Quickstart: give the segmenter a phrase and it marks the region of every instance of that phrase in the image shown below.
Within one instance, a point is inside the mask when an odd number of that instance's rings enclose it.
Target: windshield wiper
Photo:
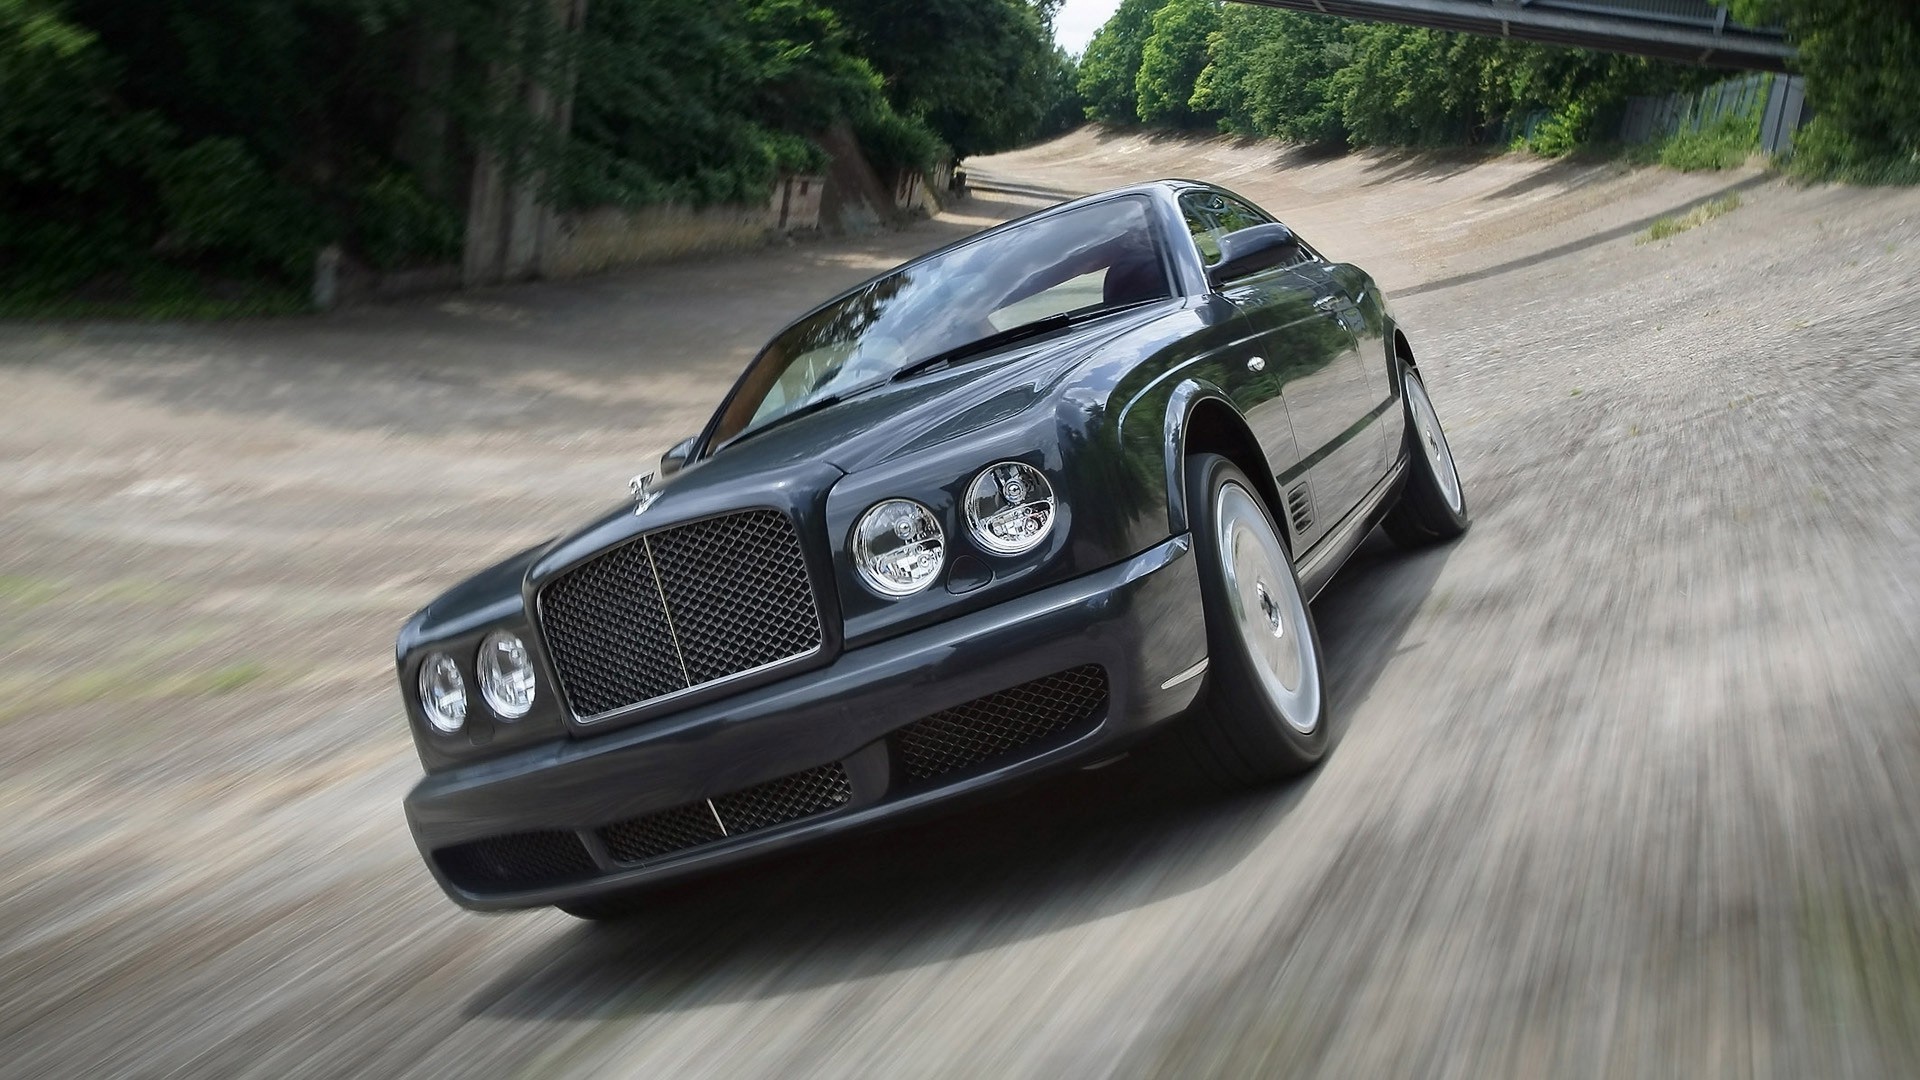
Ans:
[[[1116,305],[1095,307],[1060,313],[1009,328],[987,336],[940,352],[902,367],[891,375],[891,381],[899,381],[944,368],[966,359],[994,351],[1004,346],[1020,341],[1043,336],[1102,317],[1166,299],[1162,297]]]
[[[714,453],[788,422],[823,410],[886,385],[890,382],[890,378],[882,378],[869,381],[849,388],[806,400],[794,409],[769,419],[766,423],[746,429],[714,449]]]

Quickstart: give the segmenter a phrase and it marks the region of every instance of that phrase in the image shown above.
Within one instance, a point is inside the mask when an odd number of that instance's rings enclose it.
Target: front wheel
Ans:
[[[1187,502],[1194,510],[1192,525],[1205,616],[1209,658],[1206,696],[1179,731],[1197,771],[1209,782],[1228,789],[1247,786],[1302,772],[1321,760],[1327,745],[1324,665],[1311,613],[1279,534],[1255,484],[1226,458],[1200,453],[1187,461]]]
[[[1403,547],[1422,547],[1456,538],[1466,532],[1470,521],[1459,476],[1446,438],[1420,375],[1411,366],[1401,366],[1408,463],[1407,483],[1397,504],[1381,523],[1386,534]]]

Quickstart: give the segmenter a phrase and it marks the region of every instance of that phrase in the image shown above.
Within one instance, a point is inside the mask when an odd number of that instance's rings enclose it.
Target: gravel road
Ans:
[[[1314,606],[1329,657],[1337,749],[1302,781],[1228,799],[1183,792],[1138,758],[1012,793],[1005,800],[680,890],[634,924],[599,928],[547,913],[482,919],[451,907],[419,866],[398,807],[418,768],[396,712],[390,637],[408,612],[469,571],[621,497],[624,480],[695,423],[763,337],[804,305],[919,250],[1038,204],[986,194],[915,230],[326,316],[235,325],[0,325],[0,1077],[1119,1076],[1533,1077],[1908,1076],[1920,1062],[1920,192],[1795,188],[1751,172],[1702,175],[1466,157],[1297,157],[1252,144],[1080,136],[974,164],[976,176],[1070,192],[1163,173],[1214,177],[1264,202],[1320,246],[1374,270],[1412,334],[1478,518],[1459,544],[1411,556],[1375,541]],[[1740,208],[1669,240],[1641,242],[1649,222],[1731,192]]]

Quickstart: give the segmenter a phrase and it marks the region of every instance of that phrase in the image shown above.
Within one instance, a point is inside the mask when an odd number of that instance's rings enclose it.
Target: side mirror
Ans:
[[[1225,282],[1248,276],[1281,264],[1291,264],[1300,258],[1300,242],[1291,229],[1280,223],[1267,223],[1228,233],[1219,238],[1221,259],[1207,270],[1209,284],[1216,287]]]
[[[695,435],[682,440],[666,451],[661,460],[661,478],[672,475],[682,470],[689,462],[694,453],[699,436]]]

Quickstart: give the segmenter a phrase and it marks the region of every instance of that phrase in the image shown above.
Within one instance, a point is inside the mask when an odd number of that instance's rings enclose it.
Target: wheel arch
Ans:
[[[1230,460],[1253,481],[1275,524],[1285,522],[1283,503],[1271,465],[1244,417],[1230,399],[1214,385],[1189,380],[1176,389],[1170,400],[1167,415],[1166,459],[1169,523],[1174,535],[1190,531],[1192,523],[1185,496],[1185,461],[1198,453],[1216,453]],[[1284,526],[1277,529],[1291,556],[1291,540]]]

